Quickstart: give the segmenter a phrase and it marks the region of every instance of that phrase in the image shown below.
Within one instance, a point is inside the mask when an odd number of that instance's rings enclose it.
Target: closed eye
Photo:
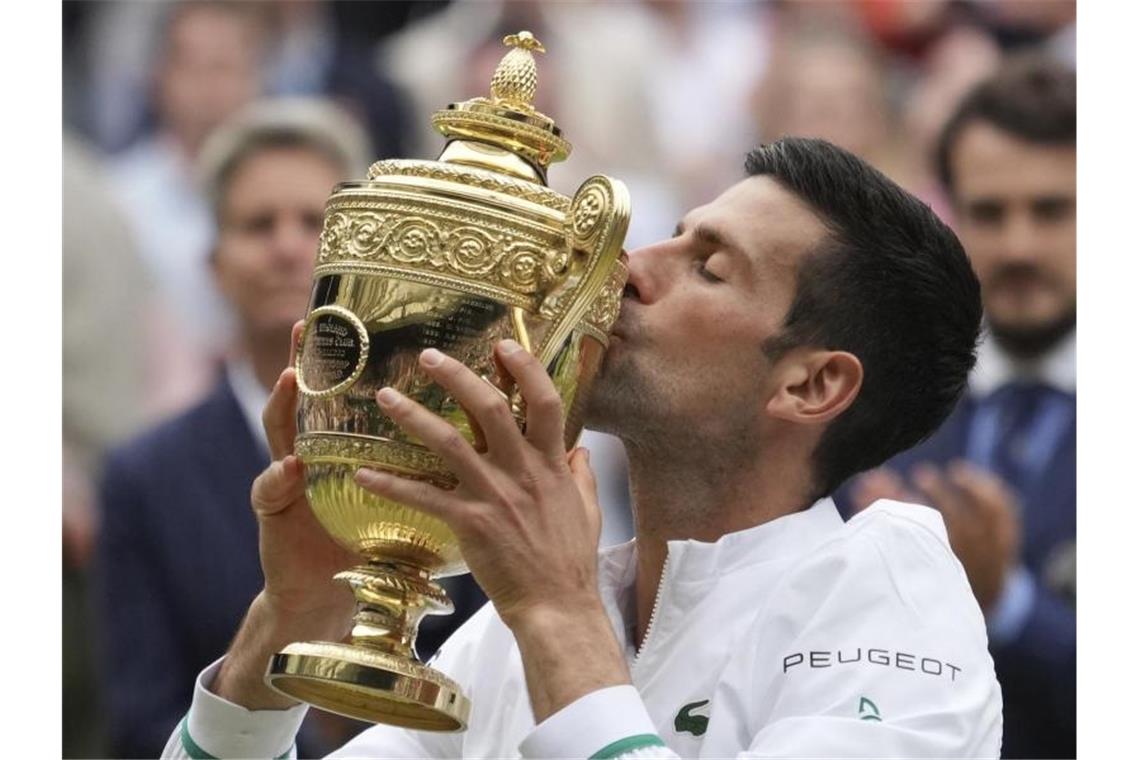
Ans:
[[[721,283],[725,280],[719,276],[707,267],[707,263],[708,259],[698,259],[694,261],[694,267],[698,275],[709,282],[716,283]]]

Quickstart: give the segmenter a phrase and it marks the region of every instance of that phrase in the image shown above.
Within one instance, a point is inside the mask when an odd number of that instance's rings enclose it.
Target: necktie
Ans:
[[[985,461],[980,462],[1000,476],[1024,498],[1048,465],[1062,437],[1072,424],[1075,413],[1075,397],[1071,394],[1055,390],[1041,383],[1015,382],[1002,387],[981,405],[979,412],[987,419],[978,421],[987,427]]]

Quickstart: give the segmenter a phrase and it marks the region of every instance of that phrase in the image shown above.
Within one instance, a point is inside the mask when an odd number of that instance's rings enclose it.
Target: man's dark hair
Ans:
[[[765,341],[764,350],[773,361],[795,346],[810,346],[850,352],[860,359],[864,372],[863,385],[851,406],[828,426],[813,454],[813,482],[818,496],[833,492],[845,479],[921,442],[938,428],[956,404],[974,364],[982,314],[979,283],[955,234],[924,204],[856,156],[820,139],[786,138],[752,151],[745,162],[748,175],[768,175],[811,207],[829,230],[828,238],[815,249],[805,253],[798,263],[796,292],[780,333]]]
[[[966,127],[975,122],[984,122],[1027,142],[1045,145],[1074,145],[1076,140],[1076,74],[1069,66],[1038,52],[1019,54],[1008,60],[994,75],[980,83],[966,95],[942,130],[936,149],[936,161],[939,177],[944,187],[952,194],[954,189],[952,166],[953,149]]]

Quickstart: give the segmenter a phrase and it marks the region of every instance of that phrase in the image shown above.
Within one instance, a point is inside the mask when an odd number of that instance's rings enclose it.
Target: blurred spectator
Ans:
[[[862,30],[840,16],[826,21],[789,19],[784,21],[782,38],[777,46],[766,77],[756,95],[756,112],[762,140],[768,142],[785,135],[822,138],[856,154],[908,189],[912,186],[915,178],[889,96],[891,81],[887,61]]]
[[[193,166],[205,138],[217,124],[255,97],[261,84],[259,70],[263,32],[256,5],[212,0],[188,0],[171,5],[165,24],[154,83],[158,123],[156,131],[113,159],[112,172],[117,197],[126,213],[141,254],[157,287],[157,296],[167,303],[173,316],[159,345],[165,349],[155,363],[156,387],[162,394],[155,399],[156,414],[183,408],[208,389],[213,361],[225,346],[231,328],[225,307],[210,278],[206,260],[212,227],[209,211],[193,180]]]
[[[1071,69],[1037,54],[1011,61],[967,96],[945,128],[939,147],[939,170],[958,216],[959,234],[979,276],[989,329],[966,397],[933,438],[856,481],[849,494],[854,508],[864,507],[876,498],[899,498],[930,504],[942,512],[951,541],[987,619],[993,656],[1004,699],[1003,757],[1075,757],[1076,583],[1075,571],[1076,327],[1076,80]]]
[[[104,167],[98,156],[72,134],[65,134],[63,152],[63,345],[64,534],[65,558],[73,567],[84,568],[91,549],[96,521],[90,485],[96,478],[100,461],[107,448],[135,432],[144,419],[141,403],[145,388],[144,326],[151,312],[147,296],[149,281],[119,207],[109,197]]]
[[[976,1],[981,15],[988,23],[1006,50],[1029,46],[1041,46],[1060,61],[1075,65],[1076,51],[1075,27],[1076,19],[1076,0],[990,0],[986,2]]]
[[[148,281],[119,208],[110,200],[103,168],[96,154],[69,133],[65,133],[63,148],[63,301],[62,346],[63,497],[62,514],[63,562],[63,715],[73,730],[64,733],[64,756],[98,756],[102,750],[92,664],[86,591],[86,571],[99,523],[94,494],[101,458],[107,448],[135,431],[142,420],[144,326],[147,315]]]
[[[658,148],[661,160],[656,170],[666,173],[666,183],[678,189],[677,205],[683,210],[706,203],[740,178],[742,154],[753,141],[755,130],[748,102],[768,64],[767,20],[764,6],[738,2],[696,3],[679,0],[647,0],[641,4],[649,11],[651,37],[656,41],[651,65],[644,66],[654,147]],[[658,232],[658,236],[668,231],[670,224]]]
[[[337,24],[331,4],[323,0],[292,0],[270,4],[268,8],[272,34],[266,71],[266,93],[277,96],[322,95],[334,99],[366,126],[371,145],[370,155],[374,158],[406,157],[410,117],[407,99],[392,83],[378,74],[369,51],[361,46]]]
[[[110,153],[120,152],[154,127],[151,103],[154,86],[153,60],[157,59],[159,43],[157,37],[173,1],[140,2],[129,0],[104,0],[100,2],[64,2],[64,87],[65,119],[70,126],[85,135],[97,148]]]
[[[325,202],[335,182],[364,173],[367,156],[363,132],[351,119],[328,104],[305,101],[259,103],[218,130],[203,149],[200,164],[219,228],[209,261],[216,280],[238,317],[239,344],[207,399],[115,451],[108,459],[101,491],[103,521],[96,558],[96,611],[100,620],[101,662],[112,754],[121,757],[156,756],[190,702],[195,674],[224,652],[240,619],[263,583],[257,553],[257,527],[248,501],[253,478],[269,463],[260,411],[288,356],[291,325],[305,313]],[[310,727],[301,744],[307,752],[320,752],[340,744],[347,735],[325,736]]]
[[[964,96],[976,85],[991,74],[1000,63],[1001,53],[995,41],[985,32],[973,25],[961,25],[948,30],[929,46],[921,64],[919,76],[906,100],[902,117],[908,139],[907,147],[915,173],[910,190],[929,203],[940,216],[949,220],[952,215],[944,189],[934,170],[933,158],[940,132]]]

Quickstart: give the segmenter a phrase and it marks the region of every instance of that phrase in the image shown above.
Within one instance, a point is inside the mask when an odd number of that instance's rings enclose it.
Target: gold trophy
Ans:
[[[377,389],[391,385],[454,424],[469,441],[476,441],[463,409],[418,369],[418,353],[431,346],[447,353],[501,388],[491,351],[499,339],[513,338],[544,363],[564,401],[568,449],[581,433],[583,404],[605,351],[628,273],[620,255],[629,217],[629,195],[622,182],[600,175],[587,179],[571,199],[546,186],[547,166],[568,156],[571,147],[552,120],[532,107],[537,81],[533,51],[545,52],[539,41],[526,31],[503,39],[511,47],[494,72],[490,96],[453,104],[433,115],[433,125],[448,141],[438,161],[388,160],[373,164],[365,181],[338,184],[327,203],[311,301],[295,362],[301,396],[295,450],[306,466],[306,493],[317,519],[335,540],[361,555],[364,563],[335,576],[350,585],[358,603],[350,642],[294,642],[271,658],[265,682],[288,696],[349,717],[425,730],[458,731],[466,728],[471,703],[455,682],[417,660],[413,646],[422,616],[449,613],[454,607],[435,579],[467,571],[454,534],[441,520],[365,491],[353,482],[354,472],[363,465],[450,488],[457,482],[438,457],[388,419],[374,402]],[[521,427],[525,418],[517,392],[504,392]]]

